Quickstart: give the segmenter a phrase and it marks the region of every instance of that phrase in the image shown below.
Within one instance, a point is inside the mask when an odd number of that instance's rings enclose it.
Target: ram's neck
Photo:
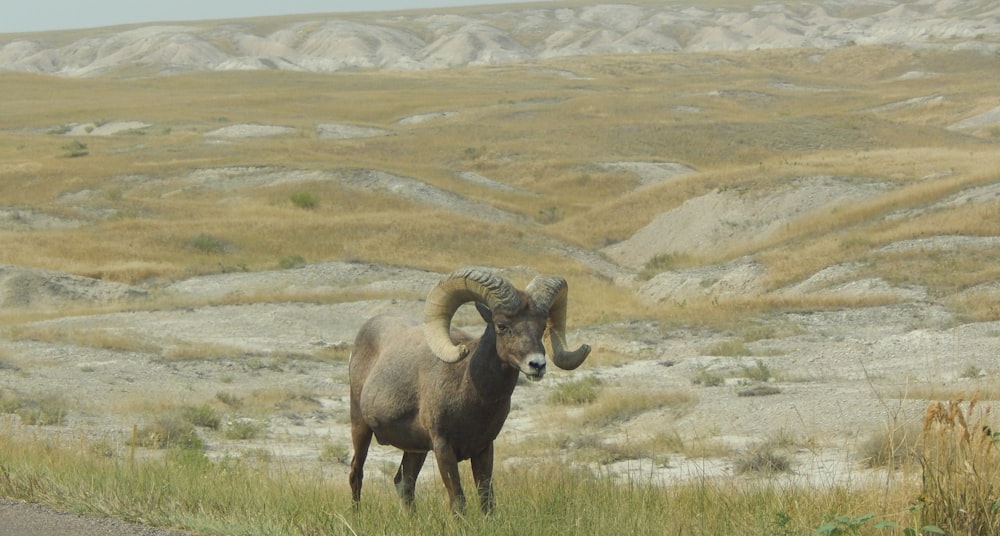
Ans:
[[[496,336],[491,324],[475,346],[469,359],[465,388],[474,391],[469,394],[491,406],[499,402],[505,402],[500,405],[505,413],[509,407],[509,400],[517,382],[519,371],[501,362],[496,352]]]

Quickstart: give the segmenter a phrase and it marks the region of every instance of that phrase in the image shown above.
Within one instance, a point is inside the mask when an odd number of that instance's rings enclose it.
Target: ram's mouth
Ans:
[[[522,370],[522,372],[528,381],[536,382],[541,380],[545,374],[545,370],[530,369],[528,370]]]

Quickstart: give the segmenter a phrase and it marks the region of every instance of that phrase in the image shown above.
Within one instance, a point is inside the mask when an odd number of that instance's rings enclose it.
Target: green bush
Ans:
[[[22,424],[43,426],[48,425],[62,425],[68,412],[68,404],[59,396],[48,396],[37,399],[21,399],[13,390],[0,390],[0,413],[16,414],[21,420]]]
[[[705,350],[706,355],[730,357],[747,356],[753,355],[752,353],[743,341],[733,340],[718,343]]]
[[[229,422],[227,424],[223,434],[227,439],[236,440],[246,440],[255,438],[259,433],[265,429],[264,424],[249,418],[240,418]]]
[[[310,192],[295,192],[290,195],[289,198],[293,205],[299,208],[306,209],[316,209],[319,205],[319,200],[317,196]]]
[[[220,426],[221,421],[218,412],[210,406],[206,405],[200,406],[186,406],[181,409],[181,413],[184,419],[196,426],[217,430]]]
[[[697,370],[692,380],[692,384],[710,387],[719,386],[724,384],[725,378],[719,373],[711,371],[704,367]]]
[[[279,260],[279,267],[282,269],[288,269],[300,267],[306,264],[305,260],[302,256],[298,255],[291,255],[283,258]]]
[[[75,140],[61,147],[65,152],[65,156],[69,158],[74,158],[86,156],[90,153],[89,152],[87,145]]]
[[[745,365],[741,367],[742,374],[746,379],[762,382],[767,382],[774,376],[767,365],[757,359],[754,366],[747,366]]]
[[[14,412],[20,417],[23,424],[44,426],[47,425],[62,425],[68,412],[67,403],[61,398],[57,396],[50,396],[35,400],[22,400],[17,408]]]
[[[203,253],[217,254],[222,253],[229,249],[229,245],[225,240],[205,233],[202,233],[188,240],[187,245],[190,247]]]
[[[161,448],[176,447],[186,449],[200,449],[205,445],[197,435],[193,424],[176,415],[160,416],[153,422],[141,428],[136,431],[135,442],[140,446],[151,448]]]

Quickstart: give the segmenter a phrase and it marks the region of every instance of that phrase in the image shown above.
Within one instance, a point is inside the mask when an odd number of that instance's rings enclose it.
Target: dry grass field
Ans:
[[[968,122],[997,108],[998,58],[973,51],[859,45],[834,48],[579,56],[496,66],[417,71],[358,71],[327,74],[265,71],[197,72],[168,76],[71,78],[0,72],[0,432],[0,492],[66,508],[213,534],[469,532],[574,533],[583,526],[640,533],[854,534],[882,520],[886,531],[936,524],[996,532],[995,511],[956,520],[950,494],[960,488],[948,463],[995,464],[989,446],[971,448],[962,434],[993,423],[983,408],[998,396],[1000,367],[1000,121]],[[382,475],[372,479],[371,509],[352,517],[347,508],[346,362],[354,332],[367,315],[391,308],[415,312],[439,275],[465,265],[493,266],[520,284],[536,273],[557,273],[570,280],[570,341],[591,342],[595,354],[579,372],[520,387],[501,442],[500,515],[455,526],[444,514],[437,475],[425,468],[416,520],[398,512]],[[391,473],[396,453],[374,452],[371,473]],[[210,497],[198,486],[224,480],[233,497]],[[176,498],[140,491],[169,481],[174,467]],[[996,505],[989,473],[975,500]],[[590,497],[604,501],[596,514],[578,503]],[[272,517],[250,515],[262,504],[276,505]],[[979,394],[978,406],[947,404]]]

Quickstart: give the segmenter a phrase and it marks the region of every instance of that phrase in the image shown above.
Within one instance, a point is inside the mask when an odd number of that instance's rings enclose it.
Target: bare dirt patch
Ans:
[[[738,245],[746,250],[756,243],[762,243],[775,233],[787,227],[795,225],[795,220],[866,198],[886,189],[887,185],[878,182],[838,177],[819,176],[799,178],[774,188],[722,189],[687,201],[681,206],[660,215],[626,240],[605,248],[602,252],[621,264],[635,268],[640,267],[655,256],[683,254],[698,257],[711,257],[731,250]]]

